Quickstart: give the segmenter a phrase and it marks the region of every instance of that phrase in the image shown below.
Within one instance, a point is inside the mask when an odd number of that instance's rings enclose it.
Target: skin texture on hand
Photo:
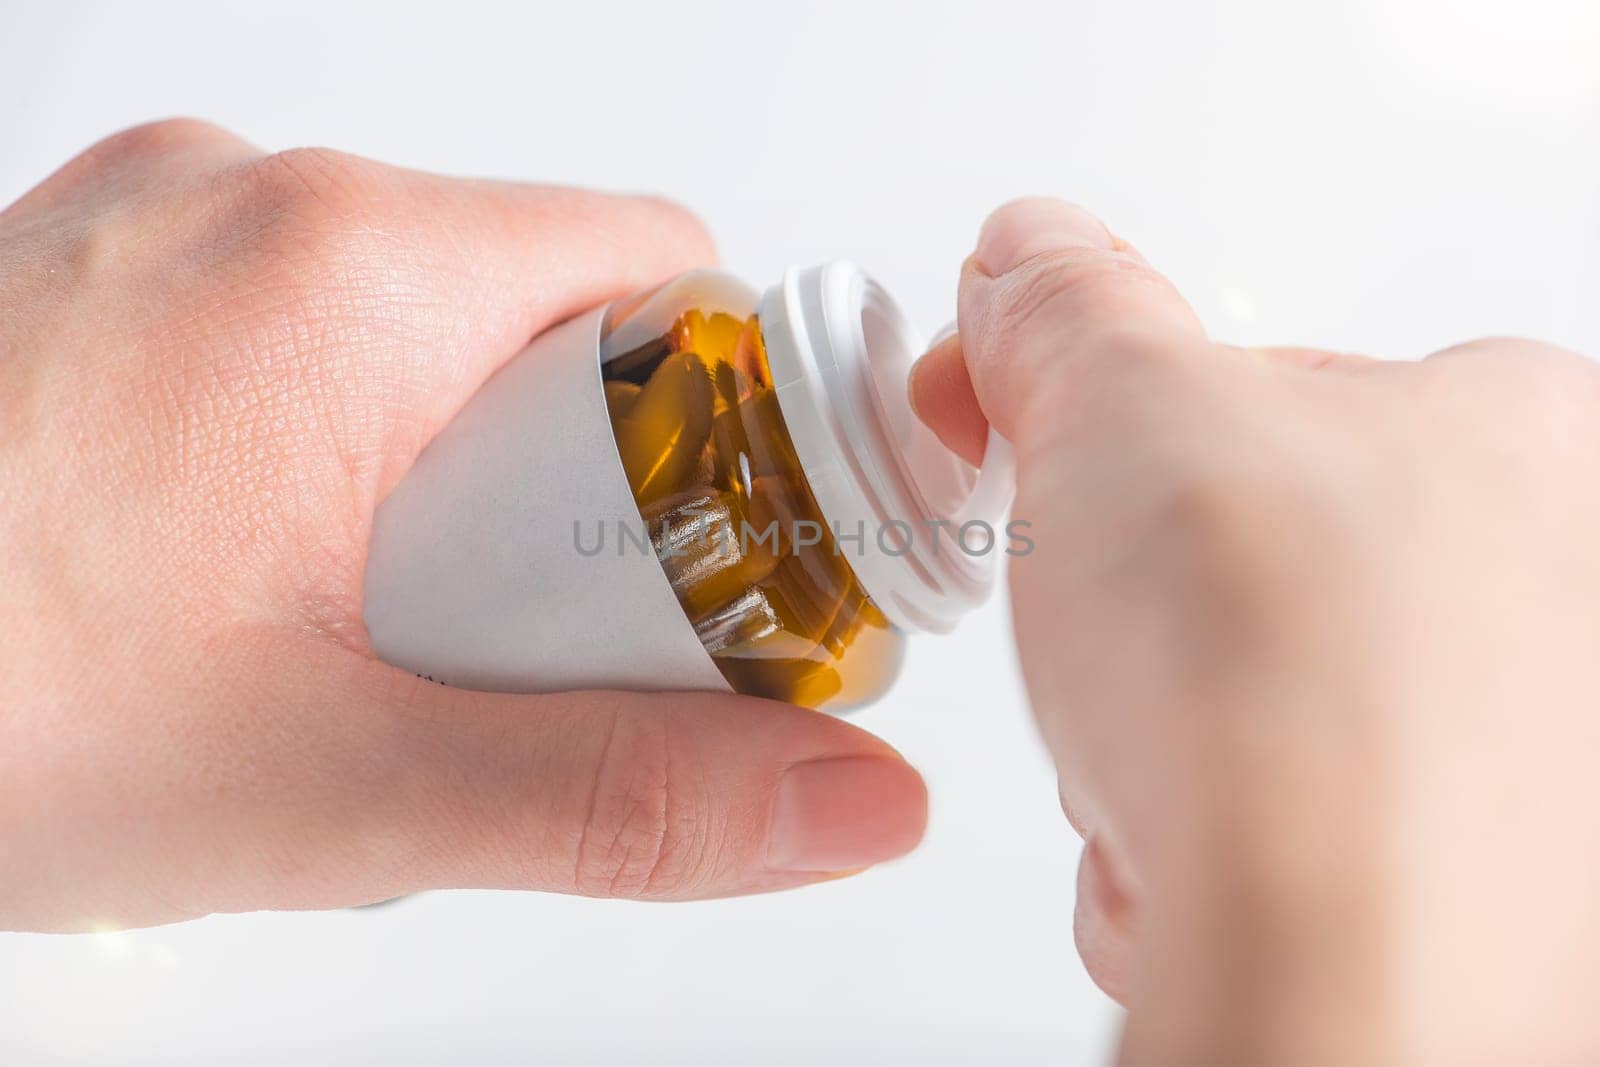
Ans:
[[[0,928],[72,930],[166,922],[217,911],[344,906],[440,887],[505,887],[664,900],[771,890],[829,878],[904,853],[920,839],[926,794],[917,774],[885,743],[833,717],[731,695],[592,692],[523,697],[449,690],[374,660],[360,621],[361,579],[372,512],[430,439],[500,364],[552,323],[714,259],[706,232],[682,208],[647,198],[423,175],[316,148],[268,154],[201,122],[171,121],[133,129],[95,145],[0,214],[0,756]]]
[[[924,357],[911,383],[917,411],[953,447],[976,460],[990,419],[1016,447],[1021,468],[1015,514],[1031,520],[1036,551],[1012,562],[1011,585],[1021,660],[1040,727],[1056,759],[1066,814],[1086,837],[1075,924],[1080,950],[1095,979],[1131,1008],[1122,1056],[1130,1063],[1592,1062],[1600,1056],[1593,1006],[1600,983],[1600,414],[1600,366],[1549,345],[1506,339],[1475,341],[1409,364],[1297,348],[1244,350],[1211,341],[1171,284],[1088,212],[1056,201],[1009,204],[989,219],[961,276],[959,334]]]

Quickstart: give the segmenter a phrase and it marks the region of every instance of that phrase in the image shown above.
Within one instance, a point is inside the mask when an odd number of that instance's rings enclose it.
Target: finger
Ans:
[[[959,297],[961,334],[974,390],[986,413],[1002,433],[1014,441],[1028,413],[1059,401],[1060,391],[1043,387],[1060,382],[1069,392],[1132,356],[1147,357],[1206,340],[1196,316],[1172,285],[1088,212],[1075,205],[1048,199],[1025,199],[1002,206],[984,224],[976,252],[963,269]]]
[[[978,403],[966,365],[959,335],[953,334],[935,345],[913,365],[909,383],[910,397],[913,409],[946,446],[974,466],[980,466],[984,454],[989,425]]]
[[[391,827],[418,861],[396,881],[362,887],[372,899],[423,887],[468,886],[541,889],[601,896],[684,899],[771,890],[831,878],[904,854],[919,841],[926,821],[926,791],[919,776],[888,744],[840,720],[782,704],[716,694],[571,693],[530,698],[454,691],[401,674],[385,697],[369,703],[364,722],[389,735],[372,785],[410,780],[401,796],[391,797],[392,787],[357,789],[343,805]],[[374,692],[373,675],[394,676],[394,669],[356,657],[346,667],[356,685],[351,697]],[[336,856],[342,849],[337,835],[327,843]]]
[[[268,157],[248,169],[273,220],[264,239],[315,307],[325,310],[341,343],[280,362],[295,367],[313,364],[306,381],[353,383],[331,399],[371,403],[372,418],[341,418],[341,437],[365,462],[373,449],[383,452],[379,496],[402,475],[413,457],[497,368],[541,331],[571,316],[716,259],[705,228],[686,209],[656,198],[507,182],[450,178],[397,168],[323,149],[295,149]]]
[[[467,692],[436,685],[316,638],[293,636],[271,641],[267,659],[296,669],[275,674],[247,745],[211,743],[211,732],[237,729],[225,715],[203,720],[185,740],[203,757],[183,759],[179,773],[203,777],[215,839],[230,842],[200,860],[176,850],[170,868],[196,883],[231,886],[227,909],[344,906],[429,889],[467,887],[537,890],[657,900],[704,898],[779,889],[837,877],[904,854],[919,841],[926,821],[926,792],[920,777],[889,745],[842,720],[786,705],[725,694],[572,693],[530,697]],[[125,833],[143,834],[132,810]],[[181,887],[163,898],[186,899]]]

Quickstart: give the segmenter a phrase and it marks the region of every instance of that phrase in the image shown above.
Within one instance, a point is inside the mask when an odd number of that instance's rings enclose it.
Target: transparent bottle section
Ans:
[[[800,467],[773,391],[753,293],[730,275],[697,271],[612,306],[601,329],[600,359],[606,399],[619,454],[654,551],[706,651],[734,690],[834,712],[870,702],[886,691],[900,669],[906,639],[868,598],[832,535]]]

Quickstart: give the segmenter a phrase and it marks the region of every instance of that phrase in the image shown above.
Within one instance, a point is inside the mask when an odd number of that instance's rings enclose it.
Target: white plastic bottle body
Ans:
[[[377,510],[366,568],[363,615],[374,651],[382,660],[445,684],[488,691],[543,692],[590,688],[725,691],[728,687],[684,615],[656,556],[621,533],[643,527],[610,430],[597,357],[602,307],[546,332],[496,373],[423,451],[413,468]]]

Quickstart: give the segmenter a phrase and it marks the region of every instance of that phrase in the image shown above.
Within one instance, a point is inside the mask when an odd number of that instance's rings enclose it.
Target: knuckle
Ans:
[[[1457,343],[1431,353],[1425,357],[1424,363],[1434,365],[1497,361],[1511,354],[1507,341],[1519,346],[1525,343],[1522,339],[1512,339],[1497,337],[1481,337]]]
[[[161,157],[189,148],[240,143],[235,135],[210,122],[194,118],[178,117],[141,124],[110,135],[89,148],[80,159],[97,164],[115,164]]]
[[[24,196],[24,203],[38,194],[47,203],[93,190],[112,193],[120,200],[161,181],[160,196],[144,198],[164,202],[181,193],[180,175],[219,169],[222,162],[255,153],[254,149],[232,134],[206,121],[188,118],[174,118],[147,123],[118,131],[84,149],[39,184],[36,191]]]
[[[1503,401],[1525,400],[1537,405],[1582,403],[1585,407],[1594,400],[1600,384],[1600,370],[1593,360],[1574,351],[1546,342],[1520,337],[1485,337],[1458,344],[1428,355],[1423,366],[1433,372],[1424,378],[1438,391],[1483,395],[1489,385]]]
[[[677,243],[680,248],[694,248],[699,254],[697,258],[715,259],[715,241],[706,223],[689,207],[675,200],[660,196],[644,196],[643,202],[680,234]]]
[[[1166,309],[1185,306],[1169,282],[1134,253],[1093,249],[1072,249],[1041,253],[999,282],[974,332],[975,346],[969,355],[982,364],[998,394],[1017,398],[1024,421],[1039,420],[1046,426],[1059,422],[1063,412],[1087,413],[1095,396],[1136,387],[1150,369],[1187,374],[1194,348],[1171,328]]]
[[[1511,336],[1487,336],[1456,344],[1431,354],[1426,358],[1430,362],[1515,362],[1523,371],[1532,368],[1555,370],[1576,367],[1593,368],[1592,361],[1577,353],[1554,344],[1530,338]]]
[[[1020,281],[1009,294],[1010,310],[1017,315],[1034,314],[1057,307],[1061,302],[1131,284],[1140,285],[1162,281],[1161,277],[1131,254],[1097,249],[1065,249],[1039,254],[1020,271]]]
[[[1016,350],[1044,330],[1053,338],[1058,331],[1080,341],[1086,330],[1097,336],[1126,332],[1139,336],[1139,324],[1124,316],[1103,314],[1108,309],[1125,308],[1152,294],[1164,299],[1176,295],[1167,279],[1131,253],[1090,249],[1076,249],[1042,253],[1010,278],[995,304],[992,333],[1001,350]]]
[[[684,260],[699,263],[715,262],[717,255],[714,239],[704,222],[686,206],[670,199],[650,195],[616,194],[566,186],[541,186],[532,209],[538,220],[553,234],[583,234],[585,239],[624,248],[636,247],[641,231],[656,236],[655,247],[669,249]],[[508,202],[507,207],[526,217],[529,204]]]
[[[251,196],[246,198],[247,209],[261,220],[257,231],[269,239],[279,239],[323,257],[339,258],[354,253],[369,251],[383,228],[383,206],[394,198],[384,167],[362,158],[322,148],[294,148],[265,156],[248,169]]]
[[[322,327],[361,322],[369,337],[400,324],[409,311],[402,278],[414,260],[404,214],[391,208],[400,193],[389,168],[355,156],[319,148],[294,148],[257,159],[229,179],[237,182],[223,228],[230,234],[231,252],[254,283],[245,295],[250,306],[294,321],[301,347],[318,348],[316,337]]]
[[[681,758],[675,758],[672,729],[665,720],[643,720],[618,714],[595,767],[591,797],[578,845],[574,877],[574,891],[593,897],[646,898],[677,895],[697,885],[707,852],[702,831],[705,824],[705,793],[696,787]]]

